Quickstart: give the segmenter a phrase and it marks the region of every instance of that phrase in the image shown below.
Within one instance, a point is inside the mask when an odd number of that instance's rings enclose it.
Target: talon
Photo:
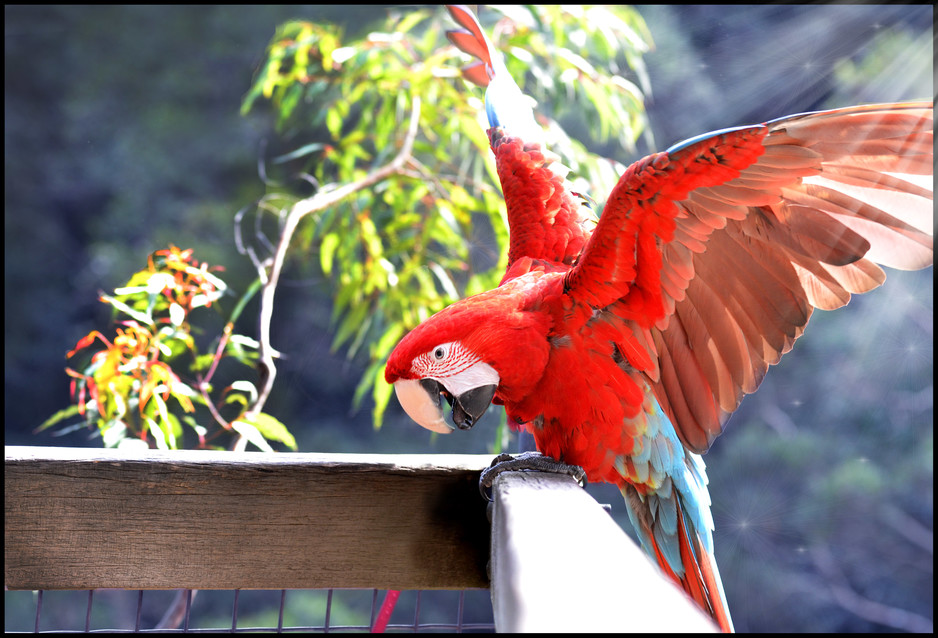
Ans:
[[[495,479],[501,472],[527,470],[566,474],[574,478],[581,487],[586,487],[586,474],[583,467],[567,464],[537,452],[525,452],[515,456],[504,453],[495,457],[490,466],[481,473],[479,484],[481,495],[488,501],[492,502],[491,489]]]
[[[511,454],[507,453],[501,453],[493,459],[493,460],[490,464],[489,469],[493,468],[500,463],[512,460],[515,458]],[[487,469],[485,472],[489,471]]]

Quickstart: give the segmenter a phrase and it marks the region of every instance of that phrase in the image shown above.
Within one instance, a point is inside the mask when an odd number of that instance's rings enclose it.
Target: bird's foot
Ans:
[[[503,472],[510,471],[529,470],[571,475],[582,487],[586,485],[586,475],[583,467],[567,464],[540,453],[533,452],[524,452],[516,456],[504,453],[497,456],[489,467],[481,473],[479,485],[481,493],[487,500],[491,501],[491,488],[496,477]]]

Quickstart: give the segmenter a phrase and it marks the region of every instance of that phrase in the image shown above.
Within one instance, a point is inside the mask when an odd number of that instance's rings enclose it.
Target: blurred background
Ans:
[[[227,283],[242,292],[256,273],[234,247],[233,216],[265,193],[257,168],[263,145],[274,137],[272,117],[261,108],[243,117],[239,108],[276,26],[289,18],[345,23],[349,34],[364,33],[383,20],[383,8],[329,7],[97,7],[6,6],[5,11],[5,444],[100,446],[85,430],[58,437],[32,430],[69,401],[65,354],[91,329],[105,330],[110,310],[96,296],[126,282],[152,252],[171,243],[194,250],[198,260],[224,265]],[[816,312],[807,334],[740,409],[706,457],[714,506],[716,552],[737,631],[930,631],[933,615],[933,270],[913,273],[889,272],[886,285],[834,313]],[[651,88],[646,103],[653,139],[644,139],[641,155],[708,130],[761,121],[798,112],[870,102],[934,98],[932,6],[639,6],[656,45],[645,57]],[[409,421],[392,400],[383,429],[373,429],[368,405],[351,411],[352,395],[364,363],[332,351],[328,280],[295,265],[278,291],[272,345],[286,354],[267,410],[290,427],[302,452],[490,452],[497,418],[490,416],[471,433],[435,438]],[[624,506],[616,489],[589,486],[628,530]],[[252,334],[257,302],[243,314],[244,333]],[[640,156],[615,158],[627,164]]]

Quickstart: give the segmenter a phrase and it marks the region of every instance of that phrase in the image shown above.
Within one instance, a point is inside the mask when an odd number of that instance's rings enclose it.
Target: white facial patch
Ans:
[[[419,378],[433,379],[441,383],[452,395],[457,396],[470,389],[484,385],[499,384],[499,375],[493,368],[463,346],[459,341],[440,344],[415,359],[412,365],[412,373]]]
[[[479,360],[454,375],[443,377],[432,377],[441,383],[453,396],[458,396],[469,390],[486,385],[499,385],[499,376],[495,369],[483,361]]]

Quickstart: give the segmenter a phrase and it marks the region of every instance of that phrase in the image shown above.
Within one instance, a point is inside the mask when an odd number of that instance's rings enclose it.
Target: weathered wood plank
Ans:
[[[566,632],[579,634],[593,632],[714,632],[717,628],[682,591],[653,566],[644,553],[621,529],[596,501],[569,476],[536,472],[506,472],[496,477],[493,487],[492,548],[492,597],[496,629],[500,632]]]
[[[11,589],[80,589],[106,587],[141,589],[190,588],[195,589],[365,587],[408,589],[487,587],[489,532],[485,507],[477,489],[478,473],[492,461],[489,455],[404,455],[278,454],[188,451],[134,453],[101,449],[5,447],[5,585]]]

